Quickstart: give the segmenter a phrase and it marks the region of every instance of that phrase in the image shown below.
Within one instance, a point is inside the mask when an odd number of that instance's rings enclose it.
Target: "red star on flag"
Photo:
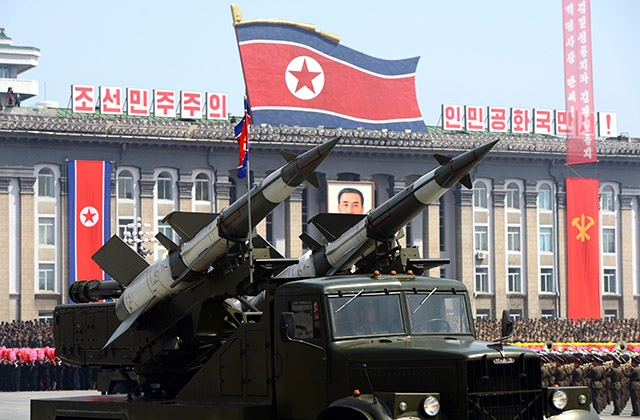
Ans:
[[[301,70],[297,71],[290,71],[291,74],[298,79],[298,83],[296,88],[296,92],[305,87],[309,88],[314,94],[315,92],[312,81],[319,75],[322,73],[320,72],[313,72],[308,69],[306,60],[304,60]]]
[[[80,215],[85,218],[84,219],[83,224],[87,225],[91,225],[95,224],[94,218],[98,216],[98,214],[94,212],[93,212],[91,208],[86,208],[86,211]]]

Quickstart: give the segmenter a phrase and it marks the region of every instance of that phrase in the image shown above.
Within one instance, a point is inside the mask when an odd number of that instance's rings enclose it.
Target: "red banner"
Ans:
[[[105,275],[102,270],[90,257],[110,238],[110,204],[111,182],[111,163],[100,161],[69,161],[67,168],[68,172],[69,212],[69,283],[80,280],[104,279]]]
[[[565,104],[568,117],[569,128],[566,143],[566,158],[567,164],[576,164],[593,162],[597,161],[596,150],[595,127],[595,111],[593,89],[593,84],[590,13],[590,0],[562,0],[563,15],[565,96]]]
[[[567,263],[568,280],[567,285],[568,307],[567,314],[569,319],[592,318],[600,318],[599,245],[599,217],[598,213],[599,193],[599,180],[588,178],[566,178],[567,198]]]

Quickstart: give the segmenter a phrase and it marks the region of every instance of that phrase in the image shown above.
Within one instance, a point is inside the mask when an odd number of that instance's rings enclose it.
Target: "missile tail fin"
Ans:
[[[179,245],[174,242],[161,232],[158,232],[155,236],[155,237],[164,247],[166,249],[169,251],[174,251],[178,249]]]
[[[463,185],[468,189],[472,189],[472,182],[471,178],[469,174],[468,174],[461,178],[459,182]]]
[[[114,341],[118,338],[129,329],[138,318],[142,315],[155,299],[150,299],[145,305],[141,307],[136,311],[125,318],[114,332],[106,343],[103,347],[104,350]]]
[[[283,158],[288,162],[289,162],[295,159],[298,155],[297,155],[293,153],[282,150],[281,149],[280,153]]]
[[[309,233],[303,232],[299,237],[302,241],[307,247],[308,248],[313,251],[316,251],[322,248],[322,245],[308,234]]]
[[[179,236],[185,242],[190,240],[205,227],[211,223],[218,215],[215,213],[189,212],[181,212],[177,211],[169,214],[162,219],[162,221],[168,223]]]
[[[91,257],[108,275],[120,284],[126,286],[150,265],[135,251],[123,241],[118,236],[114,235]]]
[[[319,188],[319,182],[316,171],[314,172],[308,176],[306,180],[316,188]]]
[[[336,240],[336,239],[366,216],[366,215],[347,214],[327,213],[319,213],[308,220],[308,223],[312,223],[322,234],[329,242]]]
[[[451,160],[451,158],[443,155],[438,154],[434,154],[434,157],[438,162],[441,165],[445,164]]]

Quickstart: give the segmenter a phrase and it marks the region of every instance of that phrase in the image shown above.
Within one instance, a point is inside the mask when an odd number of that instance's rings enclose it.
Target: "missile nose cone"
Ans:
[[[499,140],[495,140],[464,153],[441,165],[436,171],[435,178],[438,185],[443,188],[450,188],[469,174],[470,171],[483,159]],[[470,182],[463,182],[464,185],[471,189]]]
[[[337,137],[311,149],[300,155],[286,165],[282,171],[282,178],[285,183],[290,186],[299,186],[307,177],[311,176],[320,164],[330,153],[341,138],[341,136]]]

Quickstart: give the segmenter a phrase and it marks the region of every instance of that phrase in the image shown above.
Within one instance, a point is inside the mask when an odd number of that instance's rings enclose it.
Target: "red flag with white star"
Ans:
[[[312,127],[381,129],[427,131],[416,97],[415,79],[418,57],[396,60],[382,59],[370,56],[342,45],[338,39],[314,28],[281,21],[267,22],[262,20],[236,22],[235,27],[248,97],[252,108],[252,123]]]
[[[92,257],[110,237],[111,163],[102,161],[69,161],[67,166],[68,172],[69,222],[69,283],[80,280],[106,279],[105,275],[101,268],[93,261]]]

